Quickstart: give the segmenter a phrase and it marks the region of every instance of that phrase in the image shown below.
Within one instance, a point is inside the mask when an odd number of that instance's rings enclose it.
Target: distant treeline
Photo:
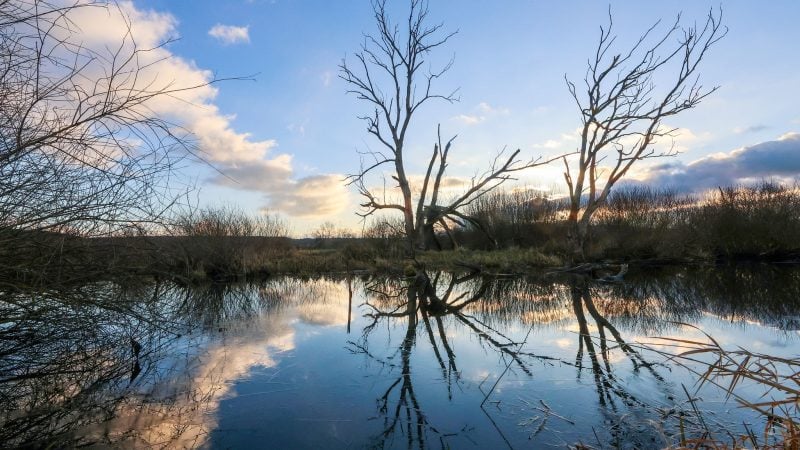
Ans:
[[[763,182],[753,186],[736,186],[719,188],[700,195],[682,194],[670,189],[657,189],[641,186],[625,186],[612,191],[606,204],[593,217],[590,240],[591,258],[783,258],[800,255],[800,187]],[[459,227],[456,232],[458,242],[471,248],[493,248],[495,240],[498,247],[537,247],[549,252],[562,252],[568,230],[564,224],[567,206],[565,201],[549,198],[539,191],[493,192],[472,204],[470,214],[482,220],[492,237],[473,227]]]
[[[118,280],[143,276],[152,276],[182,280],[204,279],[226,281],[269,275],[265,270],[278,253],[285,252],[291,247],[287,222],[273,215],[249,214],[233,206],[226,206],[179,212],[155,228],[125,228],[126,232],[101,236],[89,236],[79,233],[21,230],[12,225],[0,226],[0,284],[24,290],[28,288],[47,288],[113,279]]]

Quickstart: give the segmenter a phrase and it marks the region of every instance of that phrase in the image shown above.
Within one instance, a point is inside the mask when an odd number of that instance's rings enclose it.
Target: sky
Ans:
[[[450,175],[464,180],[482,171],[497,151],[520,149],[524,159],[561,154],[575,149],[580,117],[563,79],[582,80],[587,59],[596,46],[600,26],[607,23],[610,6],[621,52],[658,19],[670,24],[680,12],[685,26],[704,21],[710,8],[721,9],[728,35],[710,50],[700,69],[703,86],[720,88],[696,108],[668,120],[667,125],[678,128],[677,157],[645,161],[630,174],[632,179],[688,191],[766,178],[791,180],[800,175],[800,60],[798,56],[800,2],[785,0],[762,2],[738,0],[647,2],[616,0],[609,3],[585,0],[554,1],[514,0],[491,2],[472,0],[431,0],[429,20],[457,33],[430,57],[433,67],[454,59],[452,69],[438,81],[442,92],[458,88],[458,103],[430,103],[415,116],[408,139],[406,162],[410,173],[423,174],[440,123],[444,137],[457,135],[450,159]],[[359,153],[378,148],[358,117],[371,110],[347,92],[346,83],[338,77],[341,60],[352,61],[365,35],[375,29],[369,0],[290,0],[135,0],[119,2],[119,10],[127,16],[139,47],[168,43],[157,50],[160,63],[151,69],[160,79],[184,82],[223,79],[159,110],[195,133],[205,163],[191,164],[183,169],[194,181],[201,206],[233,203],[250,212],[267,210],[287,218],[295,236],[303,236],[327,220],[344,227],[359,228],[357,191],[344,185],[344,177],[359,170]],[[76,22],[87,41],[112,41],[122,33],[117,10],[81,13]],[[520,173],[519,186],[563,189],[562,166],[553,165]],[[390,12],[401,18],[408,2],[390,0]]]

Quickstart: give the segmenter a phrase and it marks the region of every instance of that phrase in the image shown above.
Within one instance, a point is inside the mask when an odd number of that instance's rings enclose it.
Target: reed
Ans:
[[[789,358],[753,352],[744,348],[726,349],[715,338],[692,325],[679,322],[679,325],[696,329],[705,336],[705,340],[696,340],[667,337],[656,337],[657,346],[644,345],[650,350],[667,356],[668,360],[685,368],[697,376],[697,390],[708,384],[724,391],[726,399],[733,399],[742,407],[752,409],[765,418],[763,430],[758,433],[748,428],[746,433],[739,436],[729,434],[721,438],[704,427],[690,439],[682,431],[680,448],[723,448],[800,449],[800,356]],[[745,393],[743,387],[746,383],[749,390],[755,389],[756,393]],[[702,420],[702,412],[695,408],[696,415]],[[686,391],[687,396],[692,401],[693,395]]]

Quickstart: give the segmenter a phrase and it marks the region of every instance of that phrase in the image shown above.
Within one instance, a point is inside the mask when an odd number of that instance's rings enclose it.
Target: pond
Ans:
[[[258,284],[183,287],[168,283],[127,286],[99,283],[64,292],[4,293],[0,305],[0,437],[4,447],[74,446],[136,448],[418,448],[664,448],[699,438],[730,443],[745,436],[764,445],[781,433],[767,431],[767,417],[741,403],[780,400],[779,394],[747,379],[736,383],[733,394],[726,392],[730,379],[699,380],[717,353],[699,353],[689,358],[669,359],[668,354],[688,350],[684,341],[717,342],[723,349],[741,349],[794,362],[800,353],[800,272],[798,268],[760,265],[631,271],[622,284],[604,284],[584,278],[548,275],[524,280],[429,272],[426,277],[403,279],[346,276],[314,279],[278,278]],[[776,371],[797,369],[778,364]]]

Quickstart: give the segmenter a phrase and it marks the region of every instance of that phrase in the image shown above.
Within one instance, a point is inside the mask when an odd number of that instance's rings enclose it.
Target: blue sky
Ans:
[[[201,138],[210,163],[227,175],[225,179],[201,164],[185,169],[197,180],[202,204],[236,203],[248,210],[266,208],[287,216],[298,236],[328,220],[344,226],[356,226],[357,195],[340,186],[342,177],[359,169],[358,153],[376,146],[357,117],[369,110],[346,92],[346,85],[337,76],[341,59],[357,50],[364,33],[374,30],[369,1],[234,0],[224,1],[137,0],[123,4],[135,31],[150,29],[156,38],[179,38],[165,47],[170,56],[186,64],[181,70],[209,71],[221,78],[253,75],[253,80],[223,82],[199,101],[221,123],[218,134]],[[412,127],[408,150],[409,171],[422,173],[440,122],[445,135],[459,134],[452,156],[451,176],[469,177],[484,168],[488,158],[504,147],[521,149],[525,157],[562,153],[575,148],[568,137],[581,123],[563,80],[565,74],[580,81],[585,63],[596,44],[600,26],[606,23],[609,3],[592,1],[508,1],[500,2],[433,0],[430,5],[430,18],[458,33],[431,58],[441,63],[455,56],[455,65],[440,84],[443,90],[459,87],[460,103],[431,105],[420,113]],[[670,23],[680,11],[686,24],[703,21],[710,7],[721,8],[729,34],[711,50],[701,69],[703,85],[720,85],[719,91],[696,108],[668,122],[681,130],[679,157],[643,166],[633,175],[656,183],[702,188],[715,183],[744,181],[748,176],[794,178],[800,168],[800,118],[800,60],[798,56],[800,1],[693,1],[663,2],[611,1],[611,7],[622,48],[658,19]],[[531,186],[550,186],[561,182],[560,166],[523,174],[519,182]],[[403,12],[406,1],[389,1],[394,11]],[[758,156],[757,170],[747,173],[754,154]],[[240,142],[242,152],[235,145],[219,144],[226,139]]]

